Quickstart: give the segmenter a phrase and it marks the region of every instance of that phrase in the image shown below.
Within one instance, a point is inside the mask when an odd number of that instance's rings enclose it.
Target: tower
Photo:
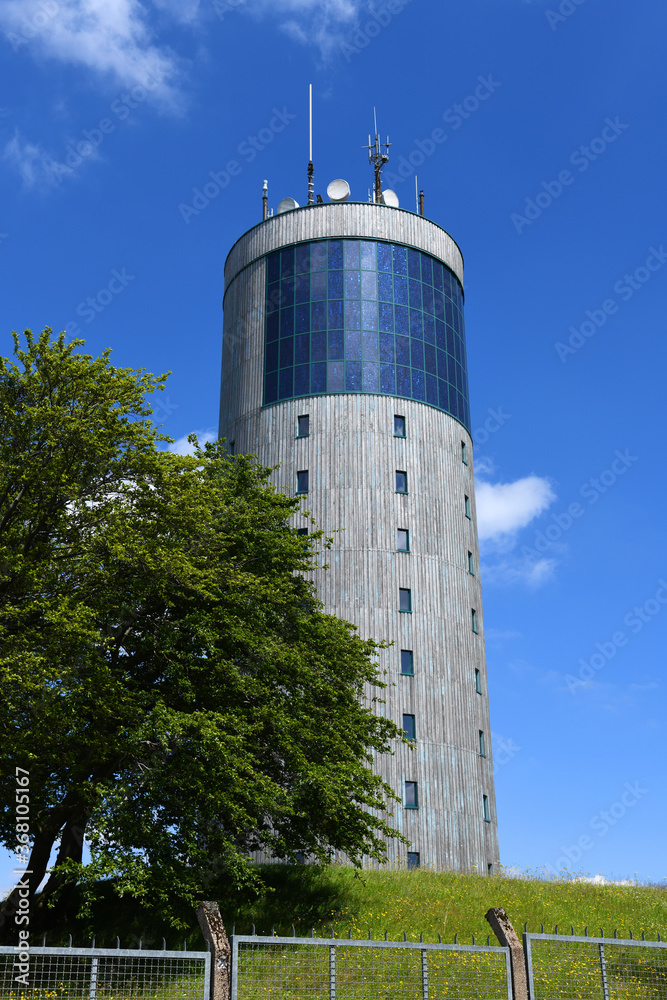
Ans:
[[[266,218],[235,242],[225,263],[223,354],[219,433],[237,453],[255,454],[263,464],[280,466],[273,475],[278,488],[303,497],[303,505],[328,535],[337,530],[327,569],[315,571],[314,578],[326,611],[356,624],[361,636],[394,641],[380,656],[388,684],[382,709],[416,741],[376,760],[377,770],[401,797],[392,821],[411,845],[389,844],[390,862],[488,873],[498,854],[474,491],[463,314],[463,259],[450,234],[424,216],[399,208],[396,196],[383,198],[377,171],[373,202],[340,201],[295,207]]]

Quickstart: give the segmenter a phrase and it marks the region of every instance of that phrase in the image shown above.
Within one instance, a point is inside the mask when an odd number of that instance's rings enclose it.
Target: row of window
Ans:
[[[412,592],[410,588],[399,588],[399,611],[403,613],[412,613]],[[472,630],[475,634],[479,634],[478,623],[478,618],[476,609],[471,609],[471,626]]]
[[[419,804],[418,783],[413,781],[405,781],[404,786],[404,807],[407,809],[419,809]],[[482,798],[482,814],[485,822],[491,822],[489,799],[487,795],[483,793]]]
[[[414,714],[403,714],[402,719],[402,728],[407,739],[413,742],[417,742],[416,731],[416,718]],[[486,758],[485,735],[484,731],[478,730],[479,744],[479,756]]]
[[[401,675],[411,677],[415,675],[415,667],[413,650],[408,649],[400,649],[400,661]],[[481,679],[481,673],[479,669],[475,667],[475,689],[477,694],[482,694]]]

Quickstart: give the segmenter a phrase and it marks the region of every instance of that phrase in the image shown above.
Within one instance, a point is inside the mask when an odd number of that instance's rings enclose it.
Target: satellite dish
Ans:
[[[298,208],[299,204],[291,197],[287,197],[282,199],[278,205],[276,210],[277,214],[285,212]]]
[[[331,202],[338,203],[346,202],[350,196],[350,187],[347,181],[343,179],[335,179],[327,186],[327,195]]]
[[[387,189],[382,192],[382,196],[383,204],[390,207],[399,208],[399,200],[397,195],[393,190]]]

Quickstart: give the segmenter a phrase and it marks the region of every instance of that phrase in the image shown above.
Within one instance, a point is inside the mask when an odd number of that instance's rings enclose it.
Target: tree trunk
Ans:
[[[25,880],[19,876],[19,882],[0,909],[0,940],[14,943],[17,938],[18,925],[14,922],[14,917],[18,913],[19,899],[19,887],[27,885],[29,892],[28,900],[32,912],[35,893],[46,873],[49,859],[53,846],[58,834],[59,826],[52,822],[38,826],[36,830],[27,870],[32,874],[26,875]],[[32,925],[32,920],[30,925],[21,924],[24,929],[30,929]]]

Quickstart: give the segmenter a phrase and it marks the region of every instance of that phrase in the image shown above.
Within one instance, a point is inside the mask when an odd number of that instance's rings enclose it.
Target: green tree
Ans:
[[[402,732],[372,709],[382,684],[375,665],[377,644],[359,639],[353,626],[325,613],[306,575],[328,544],[318,530],[305,539],[288,526],[300,503],[271,487],[268,470],[247,456],[230,457],[219,443],[196,449],[194,457],[169,453],[150,419],[147,396],[163,385],[165,377],[111,366],[108,350],[98,359],[76,351],[83,342],[54,338],[48,328],[39,337],[14,335],[16,362],[0,359],[0,683],[2,843],[15,849],[15,767],[29,771],[31,892],[43,881],[52,849],[58,844],[57,860],[33,910],[39,914],[55,895],[62,901],[74,883],[113,878],[117,891],[153,901],[197,900],[215,872],[240,887],[257,881],[249,853],[263,849],[284,860],[302,853],[324,861],[340,850],[358,865],[363,854],[383,858],[385,836],[395,835],[385,816],[390,789],[372,772],[373,755],[387,751]],[[92,853],[83,864],[84,836]]]

